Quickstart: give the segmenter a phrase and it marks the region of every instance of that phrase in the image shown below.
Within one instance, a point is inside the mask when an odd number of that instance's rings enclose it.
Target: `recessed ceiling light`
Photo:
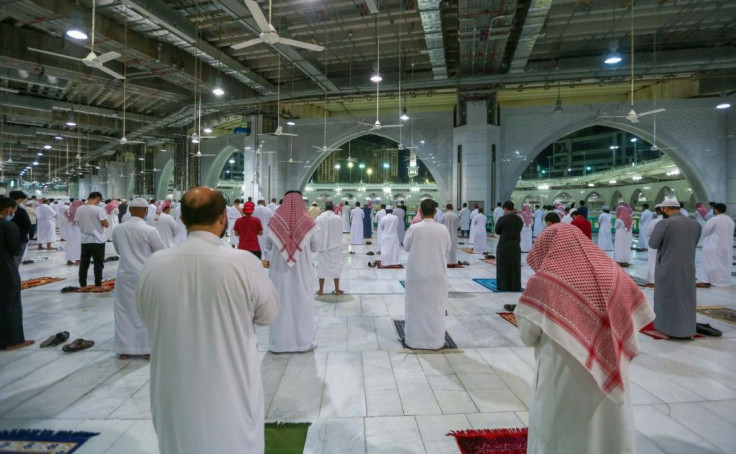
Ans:
[[[66,31],[66,35],[71,38],[74,39],[80,40],[84,40],[88,39],[88,36],[86,32],[79,28],[70,28],[70,29]]]
[[[47,144],[43,146],[43,148],[48,150],[52,148],[52,146]]]
[[[721,109],[722,110],[727,109],[731,107],[731,105],[729,102],[723,101],[724,102],[720,102],[716,107],[717,109]]]
[[[57,140],[63,140],[63,137],[61,136],[55,136],[54,138]]]

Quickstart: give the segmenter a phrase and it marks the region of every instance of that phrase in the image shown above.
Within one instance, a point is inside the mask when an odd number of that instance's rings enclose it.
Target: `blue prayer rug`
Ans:
[[[422,351],[422,349],[413,349],[405,343],[405,320],[393,320],[396,329],[399,337],[400,342],[405,349],[410,349],[418,351]],[[445,345],[438,351],[447,350],[459,350],[458,346],[456,345],[454,341],[446,331],[445,334]],[[429,352],[434,351],[432,350],[428,350]]]
[[[0,431],[0,452],[19,453],[58,453],[71,454],[86,442],[90,438],[100,434],[89,432],[57,431],[37,429],[18,429],[14,430]]]
[[[473,281],[484,287],[489,290],[495,293],[506,292],[504,291],[498,290],[497,285],[497,279],[488,279],[474,278]],[[517,292],[522,292],[525,290],[522,288]]]

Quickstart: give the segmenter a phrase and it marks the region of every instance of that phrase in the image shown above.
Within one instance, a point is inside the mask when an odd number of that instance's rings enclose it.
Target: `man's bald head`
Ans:
[[[201,186],[190,189],[184,195],[181,200],[181,220],[188,229],[193,226],[211,226],[217,223],[226,208],[226,201],[221,193],[213,189]]]

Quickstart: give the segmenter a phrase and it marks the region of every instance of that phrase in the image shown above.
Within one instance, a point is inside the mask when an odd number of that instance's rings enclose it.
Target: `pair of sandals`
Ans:
[[[95,345],[94,341],[79,338],[72,342],[63,346],[62,349],[65,352],[73,352],[90,348]],[[69,332],[65,331],[51,336],[40,344],[40,348],[54,347],[64,343],[68,340],[70,336]]]
[[[465,261],[458,261],[457,264],[460,265],[469,266],[469,262]]]
[[[104,259],[104,262],[108,262],[117,261],[120,259],[119,256],[111,256]]]

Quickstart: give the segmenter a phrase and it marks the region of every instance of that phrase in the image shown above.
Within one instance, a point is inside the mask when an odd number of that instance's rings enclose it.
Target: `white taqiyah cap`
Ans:
[[[385,209],[387,210],[391,210],[393,209],[391,205],[387,205]]]
[[[135,198],[129,203],[129,207],[132,208],[146,208],[150,205],[149,204],[146,199],[140,198]]]
[[[680,203],[675,199],[666,199],[658,205],[662,207],[669,207],[680,208]]]

